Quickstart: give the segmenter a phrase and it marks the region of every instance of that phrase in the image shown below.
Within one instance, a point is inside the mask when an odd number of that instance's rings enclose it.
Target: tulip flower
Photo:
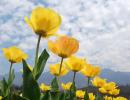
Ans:
[[[84,67],[80,72],[85,76],[87,77],[87,85],[86,90],[88,90],[90,81],[90,79],[100,74],[101,70],[100,67],[94,66],[90,64],[88,64],[86,63]]]
[[[61,57],[61,61],[59,71],[59,75],[61,73],[62,66],[64,58],[66,58],[77,52],[79,48],[79,42],[75,39],[71,37],[66,36],[62,36],[60,37],[55,41],[50,41],[52,40],[48,41],[48,44],[49,50],[53,51],[52,52],[60,57]],[[60,81],[60,76],[59,76],[58,81]]]
[[[76,74],[78,72],[82,69],[83,69],[83,68],[85,64],[85,59],[80,58],[75,56],[72,56],[68,58],[65,63],[69,70],[73,71],[74,73],[73,79],[73,83],[74,83]]]
[[[76,93],[76,97],[82,100],[84,100],[85,92],[86,91],[81,90],[77,90]],[[88,93],[89,99],[90,100],[95,100],[95,95],[92,93]]]
[[[50,91],[51,90],[51,86],[47,85],[46,86],[43,82],[40,86],[41,91],[45,91],[43,92]]]
[[[115,96],[119,94],[120,93],[120,89],[114,89],[108,92],[110,95],[114,95]]]
[[[100,67],[91,65],[92,64],[86,64],[85,66],[81,71],[81,73],[87,77],[91,78],[96,76],[100,74],[101,70]]]
[[[59,75],[60,64],[58,62],[57,64],[51,65],[50,66],[50,73],[55,76],[61,76],[59,77],[66,75],[68,73],[68,69],[63,65],[61,69],[61,73]]]
[[[35,33],[39,36],[36,49],[35,60],[35,66],[34,66],[35,68],[38,60],[38,56],[39,48],[41,37],[47,38],[47,37],[51,36],[56,35],[56,33],[58,30],[61,24],[61,19],[60,15],[51,9],[42,7],[38,7],[34,9],[33,9],[32,13],[30,17],[30,19],[27,17],[25,17],[25,20],[28,25],[33,29]]]
[[[89,100],[95,100],[95,95],[93,93],[89,93]]]
[[[13,46],[9,48],[3,48],[3,51],[5,58],[9,60],[9,62],[13,63],[17,63],[22,62],[22,59],[25,59],[23,60],[27,59],[28,55],[27,57],[27,54],[26,54],[21,50],[18,48],[14,46]]]
[[[92,80],[92,85],[96,87],[101,87],[105,85],[106,83],[106,79],[103,79],[97,76]]]
[[[76,97],[82,99],[84,99],[85,93],[85,91],[81,90],[77,90],[76,93]]]
[[[28,55],[27,57],[27,54],[26,54],[21,50],[15,46],[14,46],[7,48],[3,48],[3,53],[5,57],[10,63],[9,75],[8,80],[8,84],[10,84],[10,85],[7,89],[7,90],[9,94],[11,90],[10,89],[12,85],[14,78],[14,72],[13,68],[12,68],[14,63],[18,63],[22,62],[23,58],[24,60],[27,59]]]
[[[63,90],[70,90],[72,83],[73,82],[69,82],[65,84],[63,82],[61,85]]]
[[[114,95],[114,96],[119,94],[120,90],[116,88],[118,87],[117,86],[115,82],[109,82],[107,83],[100,88],[99,87],[99,91],[103,94],[105,94]]]
[[[119,96],[120,97],[116,97],[115,99],[112,100],[129,100],[127,98]]]
[[[65,63],[67,65],[68,69],[74,72],[78,72],[82,69],[84,68],[85,63],[85,59],[80,58],[75,56],[70,56],[72,57],[69,57]]]
[[[79,47],[79,42],[75,39],[71,37],[66,36],[62,36],[60,37],[55,41],[51,41],[51,39],[48,43],[49,50],[50,50],[55,54],[63,58],[66,58],[77,52]]]
[[[127,98],[119,96],[120,97],[114,97],[108,96],[104,96],[104,100],[129,100]]]
[[[33,9],[32,13],[30,17],[30,19],[27,17],[25,17],[25,20],[28,25],[33,29],[36,34],[46,38],[47,37],[53,35],[55,35],[59,28],[61,24],[61,19],[60,15],[53,10],[48,8],[40,7],[36,7],[38,8]]]

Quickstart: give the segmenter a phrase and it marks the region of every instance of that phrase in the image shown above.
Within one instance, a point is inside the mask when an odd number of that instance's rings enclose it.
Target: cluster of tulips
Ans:
[[[68,36],[56,33],[58,30],[61,24],[61,19],[60,15],[51,9],[42,7],[36,7],[32,12],[30,18],[26,17],[25,16],[25,21],[38,36],[38,40],[36,48],[35,57],[35,61],[33,67],[32,67],[28,64],[27,64],[26,60],[29,56],[20,49],[15,46],[14,46],[7,48],[3,48],[3,53],[5,57],[9,62],[10,64],[9,75],[8,79],[3,78],[0,83],[0,100],[127,100],[126,98],[118,96],[120,90],[119,90],[117,85],[113,82],[109,82],[105,79],[100,78],[99,75],[101,71],[100,67],[90,64],[83,58],[73,55],[78,51],[79,47],[79,42],[75,38]],[[48,40],[48,46],[49,50],[61,58],[61,61],[54,64],[50,65],[50,73],[55,77],[49,85],[42,83],[39,86],[38,81],[38,80],[42,73],[45,67],[47,61],[49,57],[49,53],[48,53],[45,48],[42,53],[39,55],[39,48],[40,42],[42,38]],[[18,92],[12,90],[12,87],[15,76],[13,65],[16,63],[20,63],[22,62],[23,64],[23,69],[22,73],[23,75],[23,79],[22,90]],[[85,90],[81,90],[76,88],[76,84],[75,79],[77,73],[79,73],[83,74],[86,78],[86,84]],[[71,82],[65,83],[61,83],[60,78],[61,80],[61,77],[66,75],[69,71],[73,72],[73,79]],[[97,93],[95,94],[93,93],[89,93],[89,89],[90,85],[92,85],[97,88]],[[48,38],[52,36],[56,36],[56,40],[50,40],[52,39]]]

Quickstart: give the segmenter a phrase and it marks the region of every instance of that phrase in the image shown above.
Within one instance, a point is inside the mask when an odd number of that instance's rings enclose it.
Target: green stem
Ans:
[[[35,56],[35,63],[34,66],[35,64],[34,68],[37,64],[38,58],[39,47],[40,45],[41,35],[39,35],[37,44]]]
[[[90,90],[89,89],[90,77],[89,78],[88,76],[87,81],[86,91]]]
[[[10,79],[11,75],[11,74],[13,63],[11,61],[10,65],[9,74],[8,81]]]
[[[61,71],[64,58],[62,56],[61,60],[59,72],[58,79],[59,87],[60,85],[60,75]]]
[[[7,99],[9,100],[9,99],[11,95],[11,90],[12,82],[11,84],[9,83],[13,80],[10,81],[11,76],[12,72],[13,63],[11,61],[10,66],[8,79],[8,91],[7,89],[8,94]]]
[[[73,79],[73,85],[75,82],[76,72],[74,72]]]

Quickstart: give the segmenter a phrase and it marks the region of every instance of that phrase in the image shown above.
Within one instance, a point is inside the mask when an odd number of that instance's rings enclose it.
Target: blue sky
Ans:
[[[116,71],[130,71],[130,0],[1,0],[0,3],[0,48],[7,47],[14,45],[18,46],[20,48],[30,55],[28,61],[31,66],[33,61],[34,55],[33,57],[34,50],[36,45],[37,37],[24,21],[24,16],[29,16],[31,10],[37,6],[42,6],[49,7],[57,11],[62,17],[62,24],[60,29],[58,33],[68,34],[76,38],[80,41],[80,49],[76,55],[81,56],[87,59],[90,63],[101,66],[103,68],[108,68],[112,69]],[[8,73],[9,65],[6,59],[4,58],[1,49],[0,52],[0,74]],[[48,61],[46,69],[47,71],[50,63],[54,63],[60,60],[58,57],[52,54]],[[47,41],[43,39],[40,48],[41,52],[45,48],[47,48]],[[15,67],[15,71],[18,71],[22,68],[22,64],[17,64],[13,67]]]

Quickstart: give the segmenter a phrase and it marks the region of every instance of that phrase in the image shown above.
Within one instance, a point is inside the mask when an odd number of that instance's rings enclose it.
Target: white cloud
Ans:
[[[54,9],[62,15],[62,25],[60,30],[59,33],[68,33],[79,40],[80,42],[80,49],[78,53],[81,57],[81,55],[86,57],[91,63],[95,64],[100,65],[104,68],[110,68],[115,70],[126,71],[130,71],[130,60],[129,62],[130,56],[129,57],[130,51],[130,19],[129,21],[130,15],[130,1],[128,0],[73,0],[67,0],[63,1],[59,0],[47,0],[42,2],[47,4],[39,4],[43,1],[42,0],[36,4],[45,6],[46,5]],[[11,43],[13,43],[17,45],[21,48],[27,51],[32,50],[35,48],[37,39],[33,32],[23,20],[24,16],[29,15],[32,9],[36,6],[34,0],[23,0],[22,2],[19,0],[4,0],[0,1],[0,25],[1,23],[0,31],[1,35],[0,36],[2,43],[6,42],[10,44]],[[48,62],[52,63],[58,60],[56,56],[52,56],[52,58],[50,58]],[[41,49],[48,46],[47,45],[47,41],[42,41],[41,45]],[[7,9],[9,10],[5,10],[5,8]]]

